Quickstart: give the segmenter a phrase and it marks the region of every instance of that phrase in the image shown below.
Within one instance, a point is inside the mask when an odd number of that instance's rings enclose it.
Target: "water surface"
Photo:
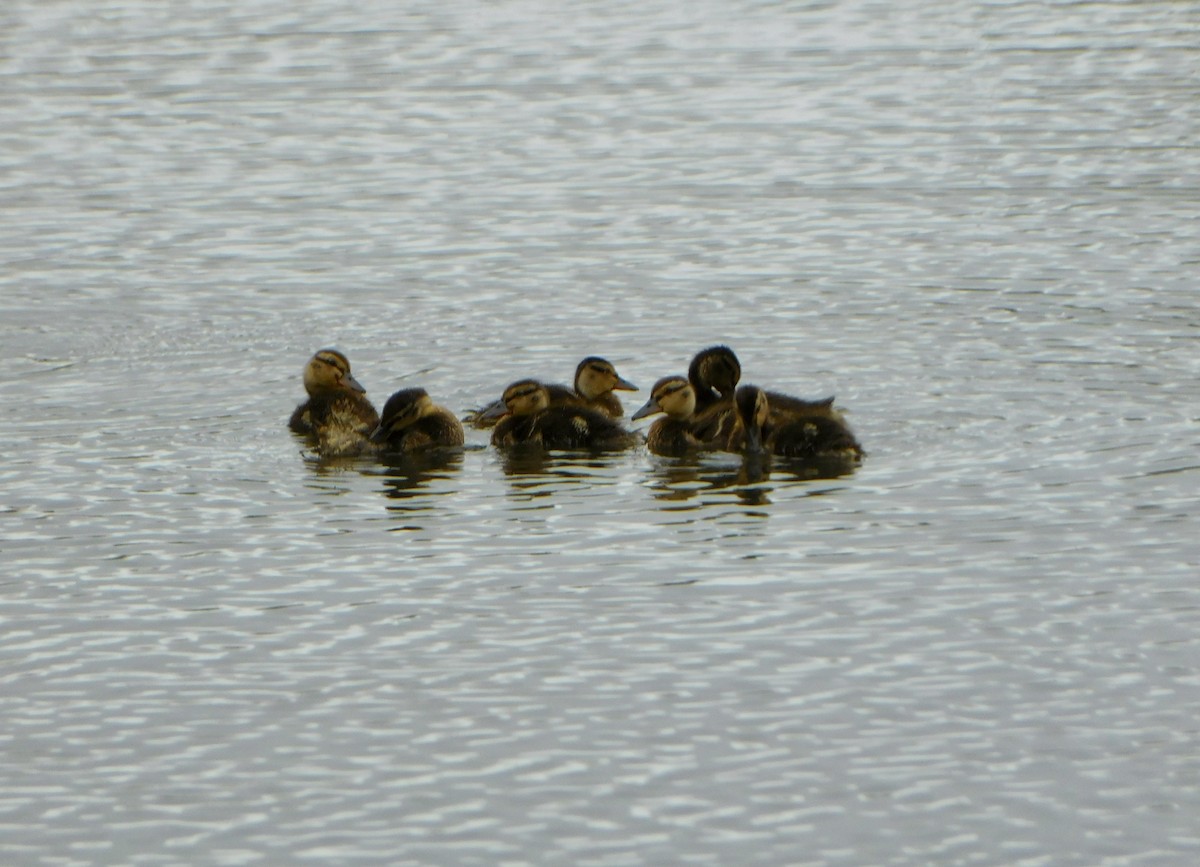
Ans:
[[[1189,3],[864,3],[358,3],[15,2],[0,12],[0,338],[3,342],[0,636],[0,855],[10,864],[419,864],[1190,865],[1200,857],[1196,501],[1200,351],[1196,301],[1199,25]],[[727,454],[672,461],[645,452],[514,462],[473,432],[464,451],[427,462],[316,462],[285,429],[305,359],[319,346],[342,347],[374,400],[416,383],[457,411],[477,406],[523,375],[566,380],[583,354],[602,354],[644,389],[718,340],[738,349],[747,381],[812,397],[836,393],[870,454],[856,474],[817,480],[778,465],[763,477]]]

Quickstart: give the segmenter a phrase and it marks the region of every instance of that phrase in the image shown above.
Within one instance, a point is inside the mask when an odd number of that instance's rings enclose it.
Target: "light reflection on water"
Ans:
[[[0,10],[5,221],[0,277],[1,415],[0,575],[0,855],[5,863],[748,864],[1194,864],[1199,849],[1196,496],[1200,364],[1195,296],[1198,36],[1189,4],[578,4],[557,11],[518,4],[196,4],[167,16],[131,0],[91,8],[17,0]],[[317,461],[286,430],[304,361],[318,346],[341,346],[378,405],[395,388],[420,384],[457,412],[481,404],[522,375],[563,381],[583,354],[601,354],[644,388],[717,341],[736,347],[748,381],[811,397],[835,393],[870,455],[858,470],[747,462],[735,456],[500,454],[475,430],[466,447],[412,459]]]

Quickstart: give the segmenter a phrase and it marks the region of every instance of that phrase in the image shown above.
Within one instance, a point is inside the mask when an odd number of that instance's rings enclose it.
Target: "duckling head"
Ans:
[[[746,439],[745,450],[750,453],[757,453],[763,451],[763,432],[769,418],[770,409],[766,393],[759,387],[752,385],[738,387],[735,394],[735,407],[738,420],[744,431]]]
[[[740,379],[741,373],[740,363],[735,353],[728,346],[716,345],[702,350],[694,356],[689,367],[688,378],[698,390],[715,391],[721,398],[726,398],[733,394]]]
[[[582,360],[575,373],[574,386],[577,393],[591,401],[614,390],[637,391],[637,387],[620,376],[613,365],[605,359],[597,357],[589,357]]]
[[[539,382],[535,380],[522,380],[512,384],[505,389],[503,396],[503,401],[509,414],[515,416],[533,415],[549,407],[549,395],[545,387]]]
[[[660,379],[653,386],[650,399],[635,413],[630,417],[632,421],[661,412],[674,419],[686,419],[695,412],[695,392],[687,379],[680,376],[668,376]]]
[[[386,440],[389,436],[410,426],[435,408],[433,402],[424,388],[415,387],[398,391],[389,398],[381,414],[381,421],[372,433],[370,439],[375,442]]]
[[[353,377],[347,357],[339,351],[332,349],[323,349],[315,353],[304,369],[303,379],[306,392],[311,396],[327,395],[340,391],[349,391],[365,393],[365,388]]]

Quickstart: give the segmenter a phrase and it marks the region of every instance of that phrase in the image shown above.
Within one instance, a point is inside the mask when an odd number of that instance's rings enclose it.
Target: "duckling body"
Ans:
[[[714,447],[713,431],[715,413],[710,409],[698,417],[696,413],[696,398],[694,388],[687,378],[677,376],[667,376],[657,381],[652,389],[650,399],[630,419],[635,420],[661,412],[665,415],[653,423],[647,433],[647,447],[653,453],[666,456],[679,456],[690,452]],[[714,425],[719,428],[719,418]]]
[[[368,438],[379,422],[378,414],[366,396],[365,390],[352,375],[349,361],[343,353],[332,349],[321,349],[310,359],[303,372],[303,380],[308,399],[298,406],[292,414],[288,423],[291,430],[306,437],[322,456],[331,457],[356,455],[371,450]]]
[[[616,450],[630,447],[636,440],[632,434],[603,413],[584,406],[552,406],[546,386],[534,380],[523,380],[508,386],[503,397],[508,413],[496,424],[491,441],[496,447],[510,447],[528,444],[537,445],[549,450]]]
[[[598,411],[611,418],[620,418],[625,410],[614,391],[638,391],[637,387],[620,376],[613,365],[603,358],[592,356],[583,359],[576,368],[573,386],[559,385],[545,385],[550,406],[584,407]],[[476,428],[488,428],[494,426],[507,410],[502,398],[464,418]]]
[[[411,452],[431,447],[446,446],[462,446],[465,441],[462,425],[450,411],[434,403],[424,388],[410,388],[395,392],[385,405],[380,422],[371,435],[370,440],[383,450],[394,452]]]
[[[850,429],[836,412],[821,404],[814,413],[777,416],[770,405],[769,393],[753,385],[738,387],[736,394],[736,420],[726,444],[727,450],[749,454],[765,453],[785,457],[805,459],[837,459],[858,461],[864,453]]]

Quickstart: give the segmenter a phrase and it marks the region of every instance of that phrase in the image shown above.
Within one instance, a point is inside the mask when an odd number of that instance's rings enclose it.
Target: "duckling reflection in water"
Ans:
[[[349,361],[343,353],[333,349],[322,349],[313,355],[303,370],[303,380],[308,399],[297,407],[289,419],[289,426],[292,431],[306,437],[324,457],[352,456],[371,450],[368,438],[379,422],[378,414],[366,396],[364,388],[352,375]]]
[[[505,390],[503,398],[508,413],[497,423],[491,438],[492,444],[501,448],[531,444],[550,450],[620,450],[636,444],[636,436],[602,413],[586,406],[552,406],[547,387],[535,380],[521,380],[511,385]]]
[[[613,365],[603,358],[592,356],[583,359],[576,368],[573,387],[562,385],[545,385],[551,406],[582,406],[598,411],[611,418],[620,418],[625,410],[614,391],[638,391],[637,387],[620,376]],[[507,410],[504,400],[500,399],[481,409],[468,414],[464,419],[475,428],[488,428],[494,426]]]
[[[462,446],[465,441],[463,428],[457,418],[448,410],[435,404],[424,388],[409,388],[394,393],[385,404],[380,422],[371,435],[371,441],[384,450],[392,452],[411,452],[430,447],[445,446]]]
[[[836,415],[819,410],[811,414],[787,414],[777,416],[771,412],[769,393],[752,384],[737,388],[735,399],[736,418],[725,445],[726,450],[751,455],[767,454],[800,459],[835,459],[857,463],[865,454],[849,427]]]
[[[698,419],[696,413],[696,397],[694,388],[687,378],[679,376],[669,376],[659,379],[653,386],[649,400],[631,416],[632,421],[663,412],[664,417],[656,420],[647,431],[647,448],[654,453],[666,456],[679,456],[693,451],[717,447],[715,439],[710,435],[700,435],[697,431],[708,431],[711,427],[709,416],[719,415],[710,408],[704,417]]]

